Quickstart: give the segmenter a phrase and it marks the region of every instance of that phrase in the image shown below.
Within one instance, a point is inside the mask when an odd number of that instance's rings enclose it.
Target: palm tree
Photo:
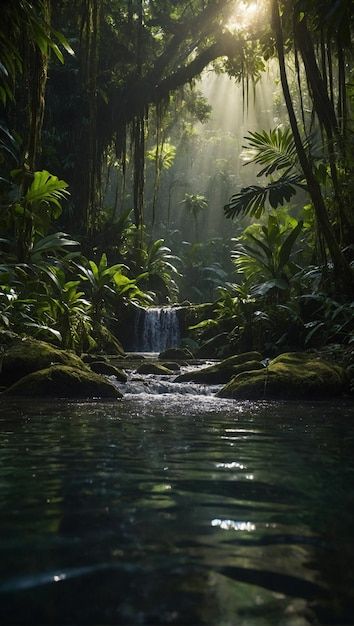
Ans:
[[[205,196],[201,194],[190,194],[186,193],[184,198],[182,202],[186,211],[191,215],[194,221],[195,233],[195,239],[197,242],[198,236],[198,219],[200,214],[208,208],[208,202]]]

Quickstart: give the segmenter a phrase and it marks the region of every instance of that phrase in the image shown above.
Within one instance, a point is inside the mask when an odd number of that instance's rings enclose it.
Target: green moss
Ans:
[[[123,395],[108,381],[104,377],[89,371],[81,370],[63,365],[57,365],[29,374],[14,384],[2,394],[3,396],[42,397],[67,398],[119,398]]]
[[[238,374],[245,371],[251,370],[264,369],[264,367],[260,361],[261,355],[257,352],[249,352],[230,357],[214,365],[205,368],[182,374],[176,378],[176,382],[194,382],[204,384],[222,384],[227,382]]]
[[[72,352],[61,350],[45,342],[29,338],[20,338],[10,346],[5,348],[1,359],[2,365],[0,375],[0,385],[7,387],[28,374],[48,367],[55,364],[59,364],[77,368],[88,371],[88,367],[84,364],[80,358]]]
[[[115,376],[119,382],[127,382],[127,375],[123,371],[111,364],[105,361],[95,361],[90,363],[90,369],[94,372],[98,374],[106,375],[111,376]]]
[[[298,353],[286,353],[273,359],[265,371],[251,371],[240,373],[229,382],[219,393],[219,397],[242,399],[260,399],[264,398],[287,399],[319,399],[338,395],[345,390],[347,381],[344,369],[339,366],[332,364],[308,354]]]
[[[146,374],[167,375],[171,375],[175,373],[171,370],[167,368],[162,365],[149,362],[150,363],[144,363],[136,370],[138,374]]]

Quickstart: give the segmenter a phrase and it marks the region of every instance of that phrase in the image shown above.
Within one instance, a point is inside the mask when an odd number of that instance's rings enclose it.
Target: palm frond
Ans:
[[[249,149],[254,153],[254,157],[250,159],[247,164],[251,163],[266,166],[258,172],[257,176],[270,176],[275,172],[281,170],[290,170],[296,166],[298,162],[296,148],[292,132],[289,127],[284,130],[279,127],[268,131],[263,130],[260,132],[251,132],[245,138],[248,144],[242,147]]]
[[[286,200],[288,202],[296,193],[296,188],[306,189],[305,185],[301,176],[294,174],[292,175],[284,175],[278,180],[272,182],[265,186],[253,185],[242,189],[231,197],[230,202],[224,206],[224,212],[227,218],[233,219],[240,214],[250,215],[254,217],[259,218],[263,213],[268,202],[273,209],[275,209],[282,205]]]

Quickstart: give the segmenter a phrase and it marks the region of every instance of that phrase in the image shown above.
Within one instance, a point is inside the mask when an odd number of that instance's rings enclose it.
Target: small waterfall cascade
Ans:
[[[134,350],[142,352],[160,352],[169,348],[178,346],[180,342],[180,326],[176,308],[168,307],[152,307],[139,312],[135,326],[135,343]]]

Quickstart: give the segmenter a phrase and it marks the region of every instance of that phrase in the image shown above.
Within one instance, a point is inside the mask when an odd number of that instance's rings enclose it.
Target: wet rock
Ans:
[[[42,397],[65,398],[121,398],[122,394],[107,379],[102,376],[89,371],[63,365],[55,365],[29,374],[18,381],[5,391],[1,396]]]
[[[19,337],[10,344],[10,346],[4,346],[0,361],[0,385],[7,387],[11,385],[28,374],[48,367],[55,364],[59,364],[80,369],[84,371],[89,371],[89,369],[79,357],[72,352],[59,349],[45,342],[30,338],[23,338]]]
[[[194,359],[192,352],[187,348],[171,348],[164,351],[159,354],[159,360],[169,360],[173,361],[178,360],[187,360]]]
[[[107,362],[107,360],[106,356],[102,355],[98,355],[97,353],[95,354],[83,354],[82,353],[81,358],[84,363],[90,364],[94,362],[97,362],[98,360]]]
[[[135,371],[139,374],[145,374],[166,375],[173,375],[174,373],[172,370],[167,368],[162,365],[149,362],[145,363],[144,363]]]
[[[111,364],[105,361],[95,361],[90,363],[90,369],[94,372],[98,374],[106,375],[111,376],[115,376],[119,382],[127,382],[128,377],[123,371]]]
[[[181,366],[180,364],[173,362],[164,362],[160,364],[166,368],[173,371],[179,371]]]
[[[248,352],[230,357],[214,365],[204,368],[181,374],[175,380],[175,382],[193,382],[205,384],[221,384],[230,381],[235,375],[248,370],[259,370],[264,369],[261,359],[262,357],[260,353],[256,352]]]
[[[339,395],[345,391],[348,383],[345,371],[342,367],[328,362],[313,355],[305,353],[286,353],[278,356],[269,363],[268,367],[262,370],[242,372],[237,375],[217,394],[219,397],[251,400],[268,398],[273,399],[321,399]]]

